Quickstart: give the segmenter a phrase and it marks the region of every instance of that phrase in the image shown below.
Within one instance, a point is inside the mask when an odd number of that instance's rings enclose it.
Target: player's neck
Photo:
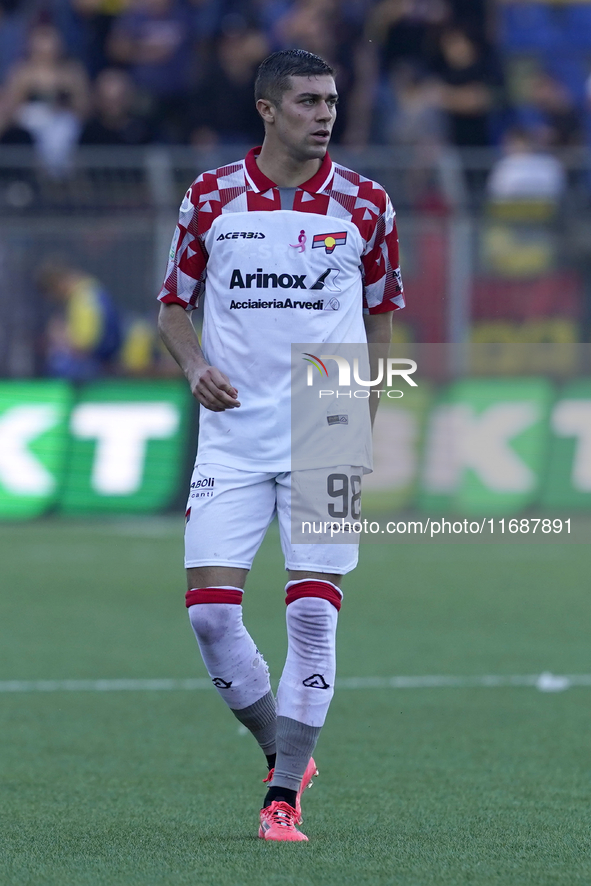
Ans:
[[[287,151],[281,150],[275,145],[271,146],[266,141],[262,147],[260,153],[256,159],[257,164],[262,173],[279,187],[289,188],[297,187],[312,178],[320,168],[323,159],[314,159],[301,161],[290,155]]]

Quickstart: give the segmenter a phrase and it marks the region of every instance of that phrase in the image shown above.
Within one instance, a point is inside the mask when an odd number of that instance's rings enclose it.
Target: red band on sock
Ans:
[[[213,603],[228,603],[240,605],[242,603],[243,593],[239,590],[227,588],[195,588],[186,592],[186,608],[196,604]]]
[[[340,594],[333,585],[327,582],[319,580],[300,581],[289,588],[286,597],[286,606],[298,599],[306,597],[314,597],[324,599],[329,602],[339,611],[341,607],[342,599]]]

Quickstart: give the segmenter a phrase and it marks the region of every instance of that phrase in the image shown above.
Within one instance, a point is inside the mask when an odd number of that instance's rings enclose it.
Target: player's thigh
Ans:
[[[330,575],[336,576],[343,575],[354,569],[358,561],[359,532],[353,531],[353,526],[360,515],[361,483],[362,469],[349,466],[335,467],[293,472],[278,478],[277,506],[282,548],[284,553],[286,569],[290,571],[290,579],[297,580],[294,573],[301,573],[300,577],[312,577],[316,573],[324,574],[331,581]]]
[[[322,572],[318,572],[311,570],[294,570],[290,569],[286,566],[288,573],[288,581],[319,580],[329,581],[337,587],[340,588],[342,578],[342,574]]]
[[[196,588],[227,587],[244,589],[249,570],[239,568],[223,566],[204,566],[202,567],[190,567],[186,569],[187,586],[188,590]]]
[[[275,512],[275,487],[274,474],[242,471],[222,465],[200,464],[193,471],[186,515],[185,540],[185,565],[191,576],[207,583],[192,586],[212,586],[213,582],[241,587]]]

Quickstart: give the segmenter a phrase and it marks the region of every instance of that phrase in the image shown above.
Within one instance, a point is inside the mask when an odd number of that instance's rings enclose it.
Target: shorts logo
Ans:
[[[330,688],[329,684],[324,679],[323,675],[318,674],[314,674],[307,678],[302,681],[304,686],[311,688],[326,689]]]
[[[207,497],[212,497],[215,480],[213,477],[210,477],[191,482],[191,493],[190,497],[191,499]]]
[[[199,480],[195,481],[191,484],[191,488],[194,489],[202,487],[213,487],[215,480],[212,476],[208,478],[206,478]]]
[[[220,689],[229,689],[232,685],[232,681],[228,682],[224,680],[220,677],[212,678],[213,685]]]
[[[318,234],[313,236],[313,241],[312,248],[320,248],[324,247],[326,254],[332,254],[337,246],[345,245],[347,240],[347,232],[338,232],[336,233]]]
[[[327,421],[329,425],[339,424],[343,424],[348,425],[348,416],[344,414],[339,414],[337,415],[331,415],[327,416]]]

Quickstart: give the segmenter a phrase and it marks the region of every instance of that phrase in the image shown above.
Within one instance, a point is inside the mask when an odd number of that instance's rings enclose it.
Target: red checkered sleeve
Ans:
[[[376,220],[371,236],[368,240],[362,259],[364,283],[364,312],[372,315],[401,309],[405,306],[402,281],[399,264],[399,246],[395,215],[391,202],[386,193],[383,192],[383,206]]]
[[[202,176],[195,181],[186,194],[179,211],[179,219],[172,240],[164,283],[158,297],[161,302],[168,304],[173,303],[181,305],[187,310],[193,310],[197,305],[205,284],[206,267],[208,255],[203,240],[204,231],[200,230],[200,194],[206,176]]]

